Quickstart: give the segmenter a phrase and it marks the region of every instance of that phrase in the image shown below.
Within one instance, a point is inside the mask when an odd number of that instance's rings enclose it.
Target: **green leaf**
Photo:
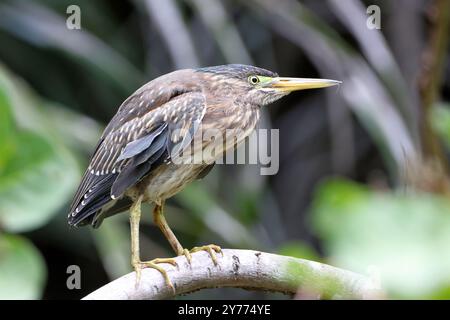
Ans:
[[[0,171],[0,226],[11,232],[23,232],[39,227],[46,223],[68,198],[73,191],[78,175],[70,158],[64,153],[63,149],[57,149],[41,136],[28,132],[21,132],[14,136],[15,151]]]
[[[9,100],[8,99],[7,94],[4,89],[0,87],[0,135],[1,141],[5,141],[3,139],[7,137],[11,134],[12,130],[13,122],[12,114]]]
[[[7,235],[0,235],[0,300],[9,299],[37,299],[41,297],[46,278],[46,270],[43,258],[33,244],[24,238],[19,236]]]
[[[450,242],[450,202],[447,198],[423,193],[411,194],[400,194],[392,192],[376,192],[354,183],[343,180],[333,180],[322,185],[316,194],[313,209],[313,218],[316,229],[323,240],[325,250],[332,264],[354,271],[380,277],[382,286],[394,297],[405,298],[427,298],[446,291],[450,283],[450,252],[447,247]]]
[[[39,227],[46,223],[68,200],[76,186],[79,174],[78,167],[72,155],[66,148],[59,137],[52,128],[52,123],[47,118],[40,106],[41,102],[23,82],[16,78],[0,64],[0,225],[6,230],[12,232],[23,232]]]
[[[6,90],[0,86],[0,146],[0,172],[4,166],[6,161],[11,157],[12,149],[12,145],[10,139],[13,132],[13,119],[10,102],[8,96]]]

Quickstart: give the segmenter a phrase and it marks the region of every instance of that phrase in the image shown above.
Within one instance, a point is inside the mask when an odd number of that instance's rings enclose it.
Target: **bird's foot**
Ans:
[[[182,254],[185,255],[189,263],[190,264],[192,260],[191,253],[194,253],[200,251],[204,251],[208,252],[214,264],[214,265],[218,265],[217,260],[216,253],[219,253],[223,255],[221,248],[222,247],[212,244],[203,246],[197,247],[195,247],[190,250],[184,249]]]
[[[192,260],[192,257],[190,251],[187,249],[183,249],[183,250],[180,255],[184,255],[186,258],[189,264],[191,264]]]
[[[168,276],[167,271],[161,266],[158,264],[166,263],[170,264],[174,266],[178,266],[174,258],[158,258],[150,261],[141,261],[133,262],[132,264],[135,270],[136,274],[136,287],[138,287],[140,280],[141,276],[141,272],[143,268],[152,268],[158,270],[164,278],[167,285],[175,294],[175,288],[172,283],[169,277]]]

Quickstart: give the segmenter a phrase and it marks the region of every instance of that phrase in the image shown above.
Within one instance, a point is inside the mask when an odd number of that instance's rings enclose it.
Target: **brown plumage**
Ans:
[[[159,269],[154,262],[140,262],[139,257],[138,227],[141,201],[155,202],[154,217],[155,221],[169,241],[177,254],[189,254],[179,243],[168,226],[162,214],[162,207],[165,200],[180,191],[190,182],[197,178],[206,175],[214,164],[214,160],[229,148],[233,148],[252,132],[257,123],[261,106],[270,103],[295,90],[330,86],[338,83],[331,80],[282,78],[270,71],[256,67],[240,65],[228,65],[205,68],[180,70],[162,76],[147,83],[125,100],[102,134],[72,203],[68,218],[69,225],[76,226],[91,224],[96,228],[105,217],[131,208],[132,244],[133,257],[132,261],[137,273],[143,265]],[[236,138],[231,144],[224,146],[220,144],[215,145],[216,154],[212,157],[203,157],[203,161],[180,164],[174,160],[180,152],[188,150],[183,156],[185,160],[203,154],[212,141],[203,138],[207,131],[218,132],[225,136],[229,134]],[[201,247],[212,254],[212,249],[219,250],[214,246]]]

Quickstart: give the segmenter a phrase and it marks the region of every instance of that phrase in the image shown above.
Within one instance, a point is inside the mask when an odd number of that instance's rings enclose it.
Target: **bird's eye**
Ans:
[[[256,76],[250,76],[248,79],[249,82],[254,85],[260,82],[259,78]]]

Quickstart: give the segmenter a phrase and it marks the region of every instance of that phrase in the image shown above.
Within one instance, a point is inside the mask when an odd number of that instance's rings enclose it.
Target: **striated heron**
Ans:
[[[229,149],[234,148],[252,132],[258,121],[261,107],[277,100],[293,91],[307,89],[328,87],[340,83],[334,80],[279,77],[276,73],[256,67],[243,65],[225,65],[195,69],[180,70],[162,76],[147,83],[125,100],[102,134],[71,205],[68,221],[71,226],[91,225],[97,228],[105,217],[130,209],[132,264],[139,280],[141,269],[145,267],[155,268],[161,272],[169,286],[174,289],[165,271],[158,263],[176,264],[173,258],[156,259],[144,262],[140,260],[139,245],[139,225],[142,201],[155,203],[153,214],[154,221],[167,239],[177,255],[184,255],[191,262],[190,252],[207,250],[216,265],[215,252],[220,252],[220,247],[213,245],[197,247],[189,251],[181,245],[165,220],[163,213],[164,202],[184,188],[187,184],[208,174],[216,159]],[[204,151],[214,143],[212,139],[204,139],[204,134],[209,130],[223,134],[226,140],[229,135],[234,137],[233,143],[215,143],[215,152],[203,157]]]

